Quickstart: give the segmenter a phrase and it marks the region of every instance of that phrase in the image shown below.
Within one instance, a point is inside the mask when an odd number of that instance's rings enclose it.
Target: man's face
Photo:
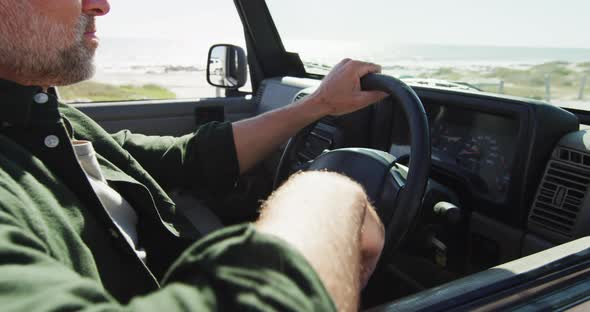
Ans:
[[[108,0],[0,0],[0,66],[11,72],[21,80],[33,84],[44,86],[65,85],[81,81],[90,78],[94,72],[93,59],[98,43],[95,33],[95,26],[94,17],[108,13],[109,7]]]

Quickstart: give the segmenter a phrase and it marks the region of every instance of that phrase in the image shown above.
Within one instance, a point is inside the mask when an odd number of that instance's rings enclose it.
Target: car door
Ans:
[[[235,121],[250,117],[256,112],[256,105],[250,96],[237,96],[235,97],[220,97],[185,99],[153,100],[129,101],[98,102],[82,104],[72,104],[77,108],[92,118],[110,133],[116,132],[125,129],[138,133],[149,135],[160,135],[181,136],[195,131],[199,125],[211,121]]]
[[[544,251],[524,258],[519,259],[455,281],[368,310],[372,312],[393,311],[563,311],[567,310],[586,311],[588,307],[590,279],[590,238],[586,237]]]

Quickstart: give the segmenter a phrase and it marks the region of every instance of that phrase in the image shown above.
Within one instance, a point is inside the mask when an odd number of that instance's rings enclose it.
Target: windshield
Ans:
[[[401,78],[412,83],[464,88],[547,101],[560,106],[590,110],[590,18],[590,0],[552,1],[547,0],[489,1],[450,0],[446,1],[426,0],[405,1],[391,0],[371,0],[359,1],[325,0],[320,1],[306,0],[294,1],[266,0],[287,51],[299,53],[308,73],[324,74],[342,58],[349,57],[382,64],[384,73]]]

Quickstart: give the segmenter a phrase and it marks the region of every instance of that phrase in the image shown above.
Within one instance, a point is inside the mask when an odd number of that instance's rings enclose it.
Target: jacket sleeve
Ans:
[[[333,311],[334,306],[318,278],[310,267],[300,255],[275,238],[258,233],[252,226],[245,225],[227,229],[212,235],[191,247],[179,258],[168,273],[161,289],[148,295],[132,299],[127,305],[120,304],[103,288],[98,280],[83,277],[69,266],[54,259],[51,255],[51,248],[14,217],[0,208],[0,305],[2,311],[190,311],[212,311],[216,310],[243,311]]]
[[[130,153],[164,188],[169,190],[173,188],[194,186],[199,189],[220,191],[231,190],[239,176],[239,166],[233,136],[232,124],[228,122],[219,123],[213,122],[202,126],[194,133],[180,137],[162,136],[149,136],[133,133],[127,130],[121,131],[112,135],[116,142]]]

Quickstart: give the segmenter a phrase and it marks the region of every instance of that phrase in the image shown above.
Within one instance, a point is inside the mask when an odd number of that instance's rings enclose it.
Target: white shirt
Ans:
[[[136,213],[129,203],[115,190],[109,186],[101,171],[92,143],[87,141],[73,141],[73,146],[78,160],[98,198],[115,224],[118,228],[125,239],[133,249],[141,260],[145,262],[146,258],[146,253],[144,249],[139,247],[137,229],[138,218]]]

